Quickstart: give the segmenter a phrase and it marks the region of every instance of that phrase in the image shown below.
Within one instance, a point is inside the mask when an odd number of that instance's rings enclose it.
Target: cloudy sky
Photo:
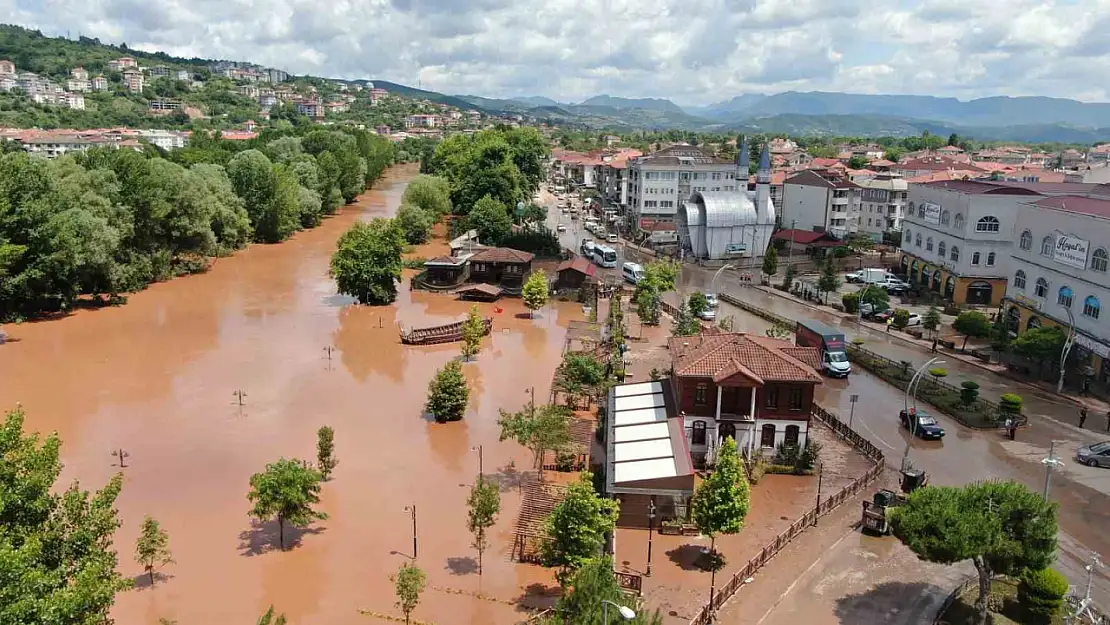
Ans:
[[[630,97],[667,97],[681,104],[708,104],[741,94],[804,90],[940,95],[967,98],[994,95],[1049,95],[1091,101],[1110,101],[1110,0],[1009,0],[1003,3],[966,0],[531,0],[0,0],[0,19],[58,35],[78,33],[147,50],[162,50],[178,55],[247,60],[296,72],[350,79],[379,78],[448,93],[503,97],[542,95],[573,102],[600,93]]]

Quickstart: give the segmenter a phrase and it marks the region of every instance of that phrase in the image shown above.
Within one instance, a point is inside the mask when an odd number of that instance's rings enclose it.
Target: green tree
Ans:
[[[890,305],[890,298],[889,293],[884,289],[873,285],[869,285],[860,290],[860,301],[871,305],[873,311],[883,311],[888,309]]]
[[[852,314],[859,312],[860,308],[860,296],[858,292],[846,293],[841,296],[841,302],[845,312]]]
[[[131,583],[117,574],[118,559],[112,543],[114,533],[120,524],[114,504],[122,486],[122,475],[114,476],[103,489],[90,495],[75,483],[63,491],[54,491],[62,467],[59,457],[60,441],[55,434],[44,438],[23,432],[25,415],[20,408],[7,413],[0,427],[0,502],[0,619],[0,623],[48,623],[52,625],[84,625],[110,622],[109,614],[116,593],[130,587]]]
[[[938,309],[934,306],[930,306],[926,313],[922,319],[922,324],[923,328],[933,333],[935,337],[941,323],[941,318]]]
[[[549,287],[546,274],[541,270],[534,270],[523,287],[522,295],[525,305],[530,311],[530,315],[534,317],[535,312],[547,304],[550,296]]]
[[[255,232],[255,240],[270,243],[282,241],[300,227],[300,206],[297,199],[297,186],[295,178],[281,173],[261,151],[247,150],[234,156],[228,163],[228,176],[236,193],[243,201]]]
[[[722,559],[715,549],[715,539],[718,534],[736,534],[742,529],[744,520],[750,509],[750,489],[742,460],[739,455],[736,440],[727,437],[720,450],[713,473],[698,486],[691,503],[692,518],[700,531],[711,538],[710,552],[716,567]]]
[[[891,146],[884,149],[884,157],[885,159],[895,163],[899,162],[906,152],[903,148],[896,146]]]
[[[505,205],[491,196],[487,195],[475,202],[466,219],[467,228],[476,230],[482,243],[488,245],[497,245],[510,234],[512,227],[512,220]]]
[[[479,481],[472,488],[467,502],[468,510],[467,526],[474,538],[473,546],[478,551],[478,572],[481,577],[484,551],[488,546],[487,531],[495,524],[497,515],[500,511],[500,492],[496,484],[486,482],[480,477]]]
[[[693,316],[697,317],[709,310],[710,306],[708,299],[704,293],[696,292],[689,296],[687,303],[688,310]]]
[[[987,481],[959,487],[936,486],[918,490],[910,495],[906,505],[893,509],[892,520],[895,535],[921,559],[942,564],[953,564],[970,559],[978,572],[979,586],[977,605],[980,625],[987,625],[989,616],[988,600],[992,579],[998,574],[1017,575],[1026,569],[1044,569],[1054,560],[1057,544],[1057,503],[1048,501],[1018,482]]]
[[[694,336],[700,333],[701,329],[701,325],[697,318],[691,313],[687,303],[684,301],[680,303],[672,324],[672,336]]]
[[[342,235],[337,244],[337,250],[331,258],[331,274],[336,280],[339,292],[356,297],[362,304],[383,305],[391,303],[396,298],[397,288],[396,281],[401,277],[402,267],[401,255],[405,246],[404,234],[396,221],[378,218],[368,223],[359,221]]]
[[[1059,326],[1049,326],[1030,329],[1023,333],[1013,340],[1011,346],[1012,352],[1033,362],[1038,362],[1042,370],[1046,363],[1053,363],[1058,360],[1066,340],[1066,333]]]
[[[1018,602],[1023,605],[1028,613],[1036,619],[1037,623],[1046,625],[1050,623],[1061,613],[1069,587],[1069,582],[1063,574],[1053,569],[1027,569],[1022,573],[1018,591]]]
[[[767,337],[779,339],[789,339],[795,332],[796,326],[782,321],[776,321],[765,332]]]
[[[784,273],[783,290],[788,292],[792,290],[794,281],[796,277],[796,268],[792,265],[788,265]]]
[[[959,314],[953,324],[953,329],[964,335],[964,341],[961,349],[966,349],[967,340],[971,337],[981,338],[989,336],[991,329],[991,324],[989,318],[983,313],[976,311],[964,311]]]
[[[164,565],[174,562],[168,544],[168,534],[153,517],[146,516],[136,545],[135,559],[137,563],[141,564],[148,574],[151,585],[155,583],[154,568],[159,565]]]
[[[567,489],[566,497],[556,505],[544,525],[546,540],[543,545],[543,559],[545,567],[560,568],[557,577],[562,585],[566,586],[571,574],[580,567],[600,555],[607,536],[615,530],[617,517],[619,513],[619,502],[599,496],[593,486],[591,473],[581,473],[579,480],[570,484]]]
[[[841,284],[841,279],[834,263],[833,259],[828,259],[821,265],[821,274],[817,283],[817,287],[825,296],[826,305],[828,293],[837,291]]]
[[[279,526],[279,548],[284,549],[284,528],[287,523],[294,527],[304,527],[317,520],[326,520],[328,515],[313,508],[319,503],[319,495],[323,478],[320,472],[308,466],[304,461],[281,458],[276,462],[268,464],[265,471],[253,475],[250,479],[250,490],[247,498],[253,505],[250,515],[261,521],[276,518]]]
[[[681,275],[681,265],[674,261],[664,260],[659,260],[647,264],[644,268],[644,272],[645,276],[638,285],[646,283],[656,288],[660,293],[664,293],[675,290],[678,280]]]
[[[427,412],[433,415],[437,422],[459,421],[463,418],[468,404],[470,391],[462,371],[461,364],[455,359],[446,364],[443,368],[438,370],[430,383],[426,407]]]
[[[774,246],[770,246],[767,250],[764,256],[762,266],[762,272],[768,276],[772,276],[776,274],[778,270],[778,251]]]
[[[463,344],[462,353],[464,360],[468,361],[479,353],[481,347],[481,343],[486,333],[485,319],[481,315],[477,305],[472,305],[463,326],[462,331]]]
[[[410,623],[411,615],[419,603],[420,597],[427,584],[426,574],[415,564],[405,562],[391,579],[394,583],[397,600],[396,604],[404,615],[406,624]]]
[[[397,211],[396,218],[407,242],[412,245],[417,245],[426,242],[429,237],[434,223],[432,217],[422,209],[414,205],[408,204],[402,204]]]
[[[265,614],[263,614],[258,621],[258,625],[286,625],[287,620],[284,614],[275,614],[274,606],[271,605]]]
[[[641,599],[630,595],[619,586],[611,558],[598,556],[585,562],[571,577],[568,584],[568,592],[561,597],[556,605],[556,615],[549,621],[541,621],[541,625],[562,625],[569,622],[575,625],[604,625],[605,613],[604,601],[610,601],[619,605],[629,606],[637,615],[631,621],[619,618],[612,607],[608,607],[609,623],[629,623],[633,625],[663,625],[663,619],[658,610],[649,611]]]
[[[659,325],[661,317],[661,304],[662,298],[658,289],[653,285],[649,284],[640,289],[640,284],[632,297],[637,307],[637,313],[642,323],[646,325],[655,326]]]
[[[338,460],[335,456],[334,431],[330,426],[323,426],[318,429],[317,452],[317,465],[321,474],[323,481],[328,481],[332,472],[338,466]]]
[[[551,404],[540,406],[529,405],[527,409],[513,413],[500,409],[497,423],[500,429],[499,441],[514,440],[533,452],[533,465],[542,470],[543,459],[546,452],[551,451],[557,453],[569,449],[574,441],[570,428],[574,415],[568,408]]]
[[[606,364],[593,353],[569,351],[563,355],[563,360],[557,370],[554,385],[556,390],[565,393],[570,396],[586,395],[592,398],[597,396],[606,391]]]
[[[426,175],[420,175],[410,181],[402,197],[402,204],[410,204],[420,208],[437,220],[451,212],[450,186],[447,180],[438,176]]]
[[[905,309],[899,308],[894,311],[892,324],[894,328],[901,330],[908,326],[910,312]]]
[[[866,157],[858,155],[854,155],[849,159],[847,164],[848,168],[853,169],[862,169],[866,168],[870,164]]]

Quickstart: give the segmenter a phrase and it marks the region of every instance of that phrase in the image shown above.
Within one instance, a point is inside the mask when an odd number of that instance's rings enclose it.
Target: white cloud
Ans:
[[[295,72],[345,78],[378,78],[450,93],[502,97],[544,95],[574,102],[599,93],[631,97],[669,97],[681,103],[705,104],[748,92],[775,92],[789,89],[938,95],[965,98],[995,95],[1045,95],[1100,100],[1110,99],[1104,79],[1110,69],[1110,0],[1012,0],[1005,5],[952,0],[659,0],[650,4],[637,0],[328,0],[0,0],[0,12],[9,21],[57,35],[67,32],[179,55],[251,61]]]

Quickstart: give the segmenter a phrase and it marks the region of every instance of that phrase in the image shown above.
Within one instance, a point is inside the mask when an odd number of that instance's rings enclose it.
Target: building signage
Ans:
[[[1069,235],[1061,234],[1057,236],[1053,259],[1057,262],[1079,269],[1085,269],[1087,265],[1087,260],[1089,245],[1089,241],[1081,239],[1074,235]]]
[[[930,202],[921,202],[919,206],[924,210],[924,216],[923,218],[926,223],[934,225],[938,225],[940,221],[941,210],[941,206]]]
[[[733,243],[727,245],[726,248],[725,254],[729,256],[738,256],[742,254],[747,251],[747,245],[743,243]]]
[[[1103,358],[1110,358],[1110,348],[1082,334],[1076,333],[1076,343],[1089,351],[1096,354]]]

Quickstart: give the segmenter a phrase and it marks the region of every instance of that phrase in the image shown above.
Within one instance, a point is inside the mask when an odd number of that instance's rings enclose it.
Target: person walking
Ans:
[[[1090,378],[1086,377],[1082,380],[1082,384],[1080,392],[1080,396],[1085,397],[1090,395],[1090,384],[1091,386]]]
[[[1086,421],[1088,417],[1088,410],[1086,405],[1083,405],[1080,410],[1079,426],[1082,430]]]

